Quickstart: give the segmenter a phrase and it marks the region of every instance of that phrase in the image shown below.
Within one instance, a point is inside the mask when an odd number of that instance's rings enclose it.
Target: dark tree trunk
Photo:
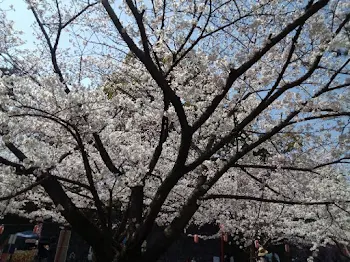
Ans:
[[[110,242],[108,244],[107,240],[106,242],[103,241],[97,242],[97,240],[94,246],[92,246],[94,253],[94,261],[97,262],[113,262],[113,261],[115,254],[114,249]]]
[[[121,258],[115,261],[120,262],[137,262],[146,261],[141,257],[143,256],[139,256],[137,255],[133,256],[129,255],[130,256],[126,256]],[[148,262],[152,262],[154,261],[150,261]]]

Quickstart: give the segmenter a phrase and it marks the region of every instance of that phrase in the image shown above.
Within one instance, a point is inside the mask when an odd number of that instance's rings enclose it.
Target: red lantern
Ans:
[[[288,244],[285,244],[285,252],[289,253],[290,252],[290,248]]]
[[[223,240],[224,242],[228,242],[228,235],[229,234],[225,233],[223,235]]]
[[[260,246],[259,241],[257,240],[255,240],[254,243],[255,248],[258,249]]]
[[[194,242],[197,243],[199,242],[199,237],[196,233],[193,237],[194,237]]]
[[[33,231],[33,233],[39,235],[40,236],[41,235],[42,227],[42,223],[35,225]]]
[[[0,225],[0,236],[4,231],[4,225]]]

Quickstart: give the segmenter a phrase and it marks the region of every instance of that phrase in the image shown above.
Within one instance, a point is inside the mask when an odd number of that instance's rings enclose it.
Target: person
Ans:
[[[267,259],[265,257],[266,253],[267,255],[268,253],[269,252],[262,247],[259,247],[257,257],[258,255],[258,257],[257,261],[260,262],[267,262]]]
[[[87,258],[89,262],[93,261],[93,250],[91,246],[90,245],[88,253],[88,257]]]
[[[76,256],[74,252],[71,252],[68,258],[68,261],[71,262],[75,262],[76,260]]]
[[[274,253],[270,253],[265,249],[263,247],[259,247],[258,251],[258,255],[259,259],[258,261],[263,262],[280,262],[280,260],[278,254]]]
[[[55,237],[51,237],[50,240],[49,248],[48,253],[48,262],[54,262],[55,255],[57,246],[56,243],[56,239]]]
[[[48,261],[49,253],[49,245],[43,243],[39,243],[38,248],[38,255],[37,253],[38,261],[41,262],[46,262]]]

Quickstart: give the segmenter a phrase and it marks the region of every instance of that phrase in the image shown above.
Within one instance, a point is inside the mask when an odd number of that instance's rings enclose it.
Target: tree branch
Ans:
[[[24,169],[24,166],[20,164],[10,161],[9,160],[4,158],[0,156],[0,164],[8,166],[15,167],[17,169]]]
[[[61,214],[65,217],[70,224],[76,231],[80,235],[93,247],[95,251],[100,252],[105,252],[108,250],[112,251],[114,248],[108,249],[106,247],[116,246],[116,244],[113,240],[107,243],[105,240],[105,236],[103,232],[80,211],[71,200],[64,191],[61,185],[56,178],[48,174],[46,179],[42,182],[42,185],[56,206],[62,205]],[[104,245],[100,246],[102,242]]]
[[[240,169],[250,177],[261,184],[265,186],[264,187],[268,188],[269,190],[277,195],[280,195],[284,197],[285,198],[290,198],[286,196],[273,188],[266,183],[249,172],[244,168],[242,166]]]
[[[101,224],[104,229],[107,229],[107,222],[106,215],[103,208],[103,204],[99,197],[98,193],[95,186],[91,167],[90,165],[88,156],[86,150],[85,152],[85,147],[83,142],[77,129],[75,128],[74,128],[76,132],[77,141],[82,158],[86,176],[89,183],[90,189],[90,193],[91,191],[97,210],[98,214]]]
[[[59,80],[65,87],[65,92],[68,94],[70,91],[66,83],[65,82],[62,72],[59,67],[58,64],[56,53],[60,36],[61,32],[61,25],[60,25],[54,45],[52,45],[50,38],[45,29],[44,26],[37,13],[33,6],[30,3],[30,8],[35,18],[35,19],[38,24],[40,29],[43,34],[50,51],[51,56],[51,60],[54,70],[54,72],[58,75],[59,79]]]
[[[5,145],[18,159],[20,161],[22,161],[27,158],[26,157],[22,151],[16,147],[13,143],[9,142],[6,142]]]
[[[70,184],[76,185],[80,187],[84,188],[90,191],[91,191],[91,190],[90,186],[84,183],[70,179],[62,177],[61,177],[54,175],[50,175],[56,178],[57,180],[69,183]]]
[[[93,133],[93,136],[95,140],[95,144],[97,149],[99,152],[102,159],[109,171],[115,174],[121,175],[122,173],[113,163],[113,162],[103,144],[98,134],[97,133]]]
[[[284,166],[266,165],[248,164],[233,164],[232,167],[247,168],[261,169],[276,170],[280,169],[282,170],[301,171],[305,172],[309,172],[313,173],[318,174],[317,172],[313,171],[313,168],[302,168],[290,166]]]
[[[34,183],[20,190],[10,194],[9,195],[0,197],[0,201],[2,201],[9,200],[27,192],[40,185],[46,178],[46,176],[40,178]]]
[[[144,53],[149,59],[150,57],[150,52],[148,44],[148,37],[147,37],[145,28],[142,19],[143,21],[143,12],[140,13],[137,9],[137,8],[133,3],[131,0],[126,0],[126,2],[132,13],[135,19],[139,29],[140,34],[143,47],[144,51]]]
[[[178,117],[183,133],[191,135],[191,132],[184,109],[181,100],[171,88],[168,82],[162,72],[158,70],[156,65],[149,56],[146,55],[144,51],[140,50],[134,42],[126,31],[122,24],[107,0],[101,0],[104,7],[118,31],[121,36],[130,49],[145,66],[148,71],[152,77],[163,91],[165,99],[170,101],[174,107]]]
[[[75,229],[96,251],[101,252],[106,252],[104,245],[99,245],[102,243],[112,246],[116,245],[113,240],[109,244],[104,242],[105,237],[98,227],[82,214],[79,210],[67,195],[64,191],[61,185],[58,181],[56,177],[51,175],[48,171],[40,174],[39,178],[45,178],[38,181],[42,185],[46,192],[54,203],[57,206],[61,205],[63,209],[61,213],[65,218]],[[20,161],[22,161],[27,158],[15,145],[11,144],[13,152],[20,152],[20,158],[24,158]],[[113,248],[108,249],[112,252],[115,252]],[[35,183],[29,187],[33,186],[34,188]],[[88,228],[90,230],[85,230]]]
[[[325,166],[336,164],[347,163],[349,164],[350,162],[344,162],[344,160],[350,160],[350,157],[344,157],[339,159],[326,163],[325,163],[318,165],[315,167],[313,168],[316,169],[321,168]]]
[[[76,141],[78,145],[78,148],[81,154],[86,175],[90,188],[90,192],[92,193],[94,200],[98,213],[100,220],[102,226],[106,229],[107,225],[107,222],[103,208],[103,204],[100,199],[95,186],[89,161],[85,148],[83,141],[80,136],[79,131],[75,126],[64,120],[47,112],[43,111],[39,109],[34,109],[44,114],[33,113],[17,114],[12,115],[12,117],[30,116],[31,117],[39,117],[51,120],[67,129],[69,133],[73,136]]]
[[[309,201],[303,201],[295,200],[295,201],[279,199],[270,199],[257,197],[242,195],[238,195],[218,194],[210,194],[199,199],[203,200],[222,199],[245,200],[272,203],[290,205],[303,205],[307,206],[318,205],[335,205],[340,201],[336,200],[313,201],[307,202]],[[341,201],[341,202],[346,203],[350,203],[350,199],[345,201]]]
[[[80,11],[75,15],[68,20],[63,24],[62,23],[61,29],[63,29],[71,23],[81,15],[87,10],[91,7],[92,7],[99,3],[99,1],[96,1],[96,2],[89,4]]]
[[[148,167],[148,171],[145,177],[145,179],[152,174],[157,163],[159,159],[163,149],[163,145],[166,140],[168,136],[168,128],[169,122],[168,124],[168,119],[164,114],[162,118],[161,130],[159,139],[158,144],[154,152],[151,160]]]
[[[138,57],[144,57],[144,52],[140,49],[138,47],[126,31],[126,30],[121,23],[119,19],[111,6],[108,0],[101,0],[101,2],[103,6],[107,12],[110,18],[117,29],[119,33],[132,52]]]
[[[191,163],[186,167],[186,172],[189,172],[193,170],[206,160],[207,160],[216,152],[232,140],[236,136],[264,110],[279,97],[286,91],[292,88],[301,84],[311,76],[316,69],[321,59],[322,55],[317,56],[310,69],[302,76],[296,80],[286,84],[282,87],[272,95],[261,102],[256,108],[252,110],[250,114],[241,121],[230,133],[225,136],[209,150],[203,154]],[[294,116],[298,114],[300,110],[292,112]],[[284,123],[284,127],[289,123]]]
[[[330,0],[320,0],[307,9],[305,13],[284,28],[284,30],[274,37],[271,38],[263,48],[256,52],[254,54],[251,59],[250,59],[239,67],[238,69],[231,69],[224,88],[223,92],[215,97],[210,105],[193,125],[193,129],[196,130],[200,128],[212,114],[230,89],[235,80],[243,74],[257,62],[264,55],[273,47],[292,31],[299,26],[303,24],[313,15],[326,5]]]
[[[302,118],[299,119],[295,121],[291,121],[288,125],[291,125],[296,124],[302,122],[318,119],[328,118],[341,117],[346,116],[350,116],[350,112],[337,112],[339,113],[327,114],[322,114],[317,116],[313,116]]]

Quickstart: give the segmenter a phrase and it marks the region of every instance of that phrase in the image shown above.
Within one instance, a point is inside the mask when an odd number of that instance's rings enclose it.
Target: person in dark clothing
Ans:
[[[51,237],[50,239],[50,243],[48,253],[48,257],[47,261],[50,262],[54,262],[56,251],[57,246],[56,242],[56,238],[55,237]]]
[[[38,261],[41,262],[48,262],[49,252],[49,245],[46,243],[39,243],[38,246],[38,255],[37,253]]]
[[[259,261],[270,262],[280,262],[280,259],[277,253],[270,253],[265,249],[263,247],[259,247],[258,253]]]

